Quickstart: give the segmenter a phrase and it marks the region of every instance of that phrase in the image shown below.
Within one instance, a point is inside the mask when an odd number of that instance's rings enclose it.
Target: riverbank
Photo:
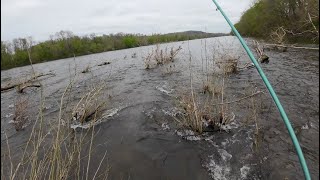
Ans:
[[[60,31],[51,36],[49,40],[37,43],[31,37],[14,39],[12,42],[5,42],[1,41],[1,70],[33,64],[77,56],[87,55],[91,54],[137,47],[150,45],[171,42],[214,37],[225,36],[229,34],[221,33],[209,33],[198,31],[191,31],[179,32],[164,34],[154,34],[150,35],[134,34],[127,34],[121,33],[98,36],[94,34],[86,36],[78,36],[69,31]]]

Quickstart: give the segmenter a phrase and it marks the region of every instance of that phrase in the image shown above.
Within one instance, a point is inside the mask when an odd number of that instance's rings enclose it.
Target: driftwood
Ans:
[[[52,75],[50,76],[55,76],[55,73],[49,72],[51,73],[47,73],[45,74],[41,73],[32,77],[30,80],[34,80],[38,78],[43,76],[47,76]]]
[[[237,67],[238,71],[251,68],[255,67],[256,66],[252,63],[247,63],[242,67]]]
[[[299,46],[301,47],[291,45],[287,45],[277,44],[264,44],[267,46],[277,47],[288,48],[300,49],[313,50],[319,50],[319,47],[303,47]]]
[[[97,65],[97,66],[101,66],[110,64],[110,62],[104,62],[102,63]]]
[[[11,85],[10,83],[8,84],[4,87],[1,87],[1,92],[4,91],[11,89],[12,89],[19,84],[15,84]]]
[[[38,87],[38,85],[33,85],[35,84],[30,85],[30,83],[33,81],[37,80],[40,77],[47,76],[51,75],[52,76],[56,75],[53,73],[48,73],[44,74],[42,73],[34,76],[33,76],[29,79],[25,81],[16,83],[13,84],[9,83],[6,85],[2,87],[1,88],[1,92],[4,91],[12,89],[18,86],[24,85],[28,85],[29,83],[29,86],[26,87]],[[25,86],[22,90],[26,88]]]
[[[255,47],[256,45],[255,49],[258,55],[259,55],[259,59],[258,60],[262,63],[269,63],[269,57],[264,53],[264,49],[262,48],[260,48],[260,46],[258,42],[256,41],[254,41]]]
[[[22,93],[24,92],[22,91],[26,88],[31,87],[41,87],[41,85],[39,84],[33,84],[29,82],[27,83],[18,85],[17,88],[17,92]]]

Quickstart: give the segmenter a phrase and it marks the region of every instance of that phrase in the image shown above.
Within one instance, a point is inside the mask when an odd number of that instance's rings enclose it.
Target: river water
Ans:
[[[74,79],[72,93],[67,97],[70,102],[78,102],[82,95],[93,87],[101,84],[105,85],[99,100],[106,103],[105,112],[107,116],[102,117],[100,123],[96,125],[97,133],[94,140],[95,152],[92,158],[92,168],[98,167],[102,154],[107,150],[107,162],[101,166],[110,166],[109,179],[247,179],[303,179],[303,174],[294,148],[280,115],[257,72],[254,68],[244,70],[231,75],[226,78],[225,100],[230,101],[244,97],[252,91],[264,91],[256,99],[257,108],[256,121],[252,120],[252,106],[250,110],[250,100],[230,104],[229,110],[234,116],[234,120],[227,131],[208,132],[203,135],[192,135],[192,132],[178,126],[175,119],[180,110],[177,104],[177,98],[183,92],[190,92],[190,77],[192,77],[192,85],[194,92],[202,96],[200,92],[204,79],[211,75],[210,68],[215,68],[210,60],[228,56],[238,57],[240,66],[250,61],[240,44],[234,36],[222,37],[161,44],[161,48],[183,47],[174,62],[164,66],[146,70],[143,59],[155,46],[141,47],[58,60],[34,65],[36,73],[54,72],[56,76],[42,78],[46,122],[55,122],[59,109],[59,101],[67,85]],[[319,56],[317,51],[289,49],[286,53],[272,50],[264,51],[270,58],[270,63],[261,65],[280,99],[296,132],[313,179],[319,179]],[[7,134],[13,157],[19,157],[21,144],[26,142],[38,113],[38,107],[40,103],[40,89],[28,88],[22,95],[14,90],[1,92],[1,150],[7,149],[5,134]],[[15,100],[21,97],[29,98],[28,114],[30,122],[23,131],[16,131],[10,123],[13,117]],[[1,71],[1,84],[24,79],[32,73],[30,66]],[[92,67],[88,73],[81,73],[87,66]],[[95,66],[107,61],[112,63],[102,66]],[[73,128],[82,129],[81,125],[73,124]],[[253,51],[251,39],[246,39]],[[136,57],[131,56],[135,53]]]

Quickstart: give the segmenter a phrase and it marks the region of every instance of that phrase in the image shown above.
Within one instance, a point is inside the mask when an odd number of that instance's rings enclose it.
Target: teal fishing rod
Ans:
[[[247,45],[246,44],[244,40],[224,12],[219,5],[216,0],[212,0],[213,2],[224,17],[227,22],[231,28],[233,32],[237,37],[247,53],[252,62],[255,66],[257,70],[268,90],[280,113],[288,131],[297,153],[299,158],[300,163],[302,167],[304,174],[306,180],[311,180],[310,174],[300,145],[289,120],[286,113],[279,100],[273,88],[267,78],[262,69]]]

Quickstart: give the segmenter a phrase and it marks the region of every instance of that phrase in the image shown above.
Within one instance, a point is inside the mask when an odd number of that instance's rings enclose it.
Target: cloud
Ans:
[[[66,1],[60,0],[1,0],[1,40],[11,40],[18,37],[32,36],[38,41],[48,39],[49,35],[62,30],[70,30],[79,35],[83,35],[92,33],[105,34],[121,32],[130,33],[141,33],[145,34],[158,33],[165,33],[190,30],[198,30],[212,32],[228,32],[231,30],[219,12],[215,10],[215,7],[211,0],[203,0],[199,1],[191,0],[124,0],[120,1],[114,0],[70,0]],[[220,4],[228,15],[233,23],[238,21],[243,11],[249,7],[253,0],[221,0]]]

